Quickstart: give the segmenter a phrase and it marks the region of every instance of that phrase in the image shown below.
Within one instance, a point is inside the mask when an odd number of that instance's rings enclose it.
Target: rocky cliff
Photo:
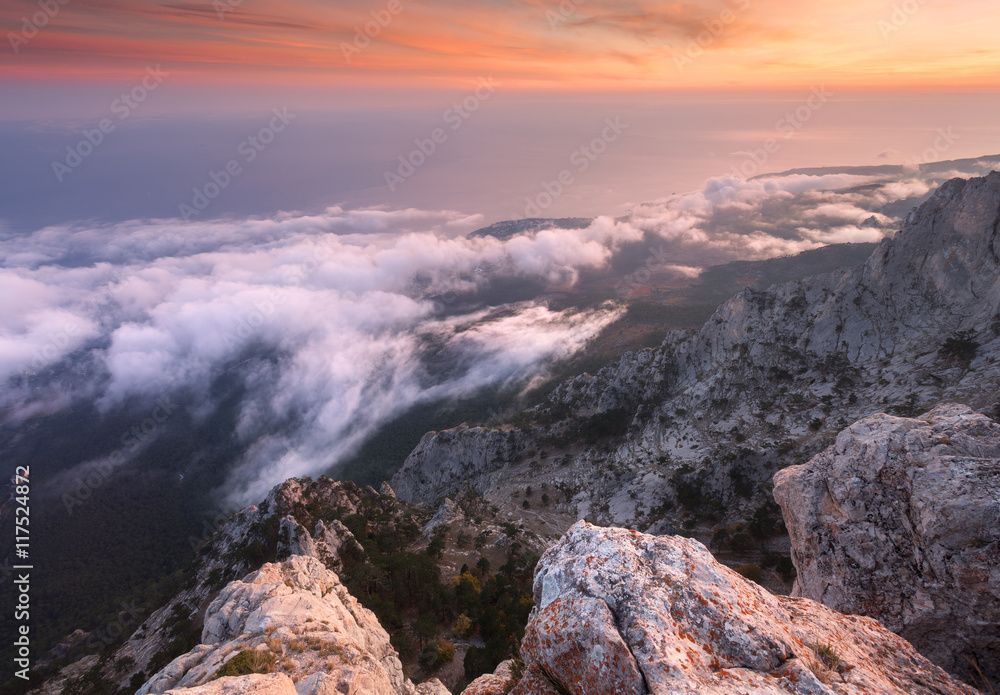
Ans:
[[[886,411],[910,416],[949,399],[993,412],[1000,378],[1000,173],[981,178],[949,181],[907,219],[900,233],[884,240],[864,265],[764,290],[748,289],[720,307],[712,319],[696,334],[672,333],[658,348],[627,355],[595,375],[586,374],[561,384],[546,402],[506,425],[464,428],[427,434],[391,482],[402,499],[425,502],[449,493],[468,481],[498,505],[508,505],[524,488],[548,481],[559,489],[547,511],[650,529],[680,507],[722,510],[730,520],[746,519],[769,498],[769,479],[782,464],[803,462],[825,447],[836,433],[860,417]]]
[[[114,650],[109,650],[82,672],[75,664],[65,686],[75,692],[135,692],[155,674],[169,681],[164,669],[179,657],[190,663],[190,650],[204,638],[210,615],[221,592],[266,565],[296,556],[312,558],[311,568],[322,566],[335,572],[344,568],[344,557],[349,558],[353,566],[367,562],[366,550],[339,519],[369,517],[372,532],[405,539],[418,537],[427,516],[396,500],[394,496],[324,478],[317,481],[291,479],[273,489],[265,501],[218,521],[203,539],[191,539],[201,544],[178,592],[142,622],[130,637]],[[213,662],[205,660],[202,670],[210,668]],[[175,662],[172,674],[179,669]]]
[[[763,693],[922,694],[971,694],[975,691],[950,677],[874,619],[843,615],[810,600],[775,596],[715,562],[708,550],[696,541],[674,537],[655,537],[621,529],[600,529],[580,521],[542,558],[535,576],[535,605],[521,649],[525,670],[512,691],[512,695],[630,695],[680,693]],[[485,679],[472,692],[493,693]]]
[[[813,599],[841,612],[871,616],[905,638],[939,666],[973,681],[984,678],[1000,684],[1000,425],[962,405],[943,405],[914,419],[877,415],[861,420],[839,434],[835,444],[805,465],[791,467],[776,473],[774,495],[781,506],[792,542],[792,557],[799,573],[792,594]]]
[[[137,691],[137,695],[169,693],[223,693],[235,688],[277,688],[283,684],[288,692],[300,695],[323,695],[330,693],[377,695],[417,695],[418,689],[404,677],[400,661],[378,619],[351,596],[335,574],[316,558],[296,555],[281,563],[267,564],[244,579],[228,584],[207,609],[200,645],[173,660]],[[252,673],[283,673],[289,681],[275,677],[262,681]],[[420,693],[449,692],[436,682],[421,689]]]

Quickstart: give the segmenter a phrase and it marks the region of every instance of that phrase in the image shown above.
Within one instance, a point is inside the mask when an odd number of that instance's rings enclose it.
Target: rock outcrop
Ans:
[[[334,693],[341,682],[348,688],[339,692],[396,695],[413,691],[412,686],[407,689],[399,660],[389,641],[389,637],[372,613],[358,604],[334,574],[313,557],[294,556],[280,564],[267,564],[241,581],[231,582],[208,607],[200,646],[176,659],[148,681],[137,693],[143,695],[207,684],[228,662],[246,650],[260,651],[259,661],[282,673],[303,676],[300,695],[323,692],[328,683],[332,683]]]
[[[167,691],[169,695],[298,695],[293,681],[286,674],[264,674],[236,677],[223,677],[202,686]]]
[[[531,441],[527,435],[516,429],[500,429],[460,427],[454,430],[425,434],[402,468],[392,479],[391,488],[401,500],[431,503],[460,489],[467,480],[480,478],[503,468],[504,464],[514,459]]]
[[[294,556],[282,563],[267,564],[241,581],[229,583],[209,607],[205,617],[202,644],[168,664],[139,690],[137,695],[169,692],[206,685],[205,693],[280,693],[291,675],[298,682],[292,691],[300,695],[324,695],[328,693],[376,695],[411,695],[440,692],[439,682],[419,691],[404,677],[402,666],[385,630],[381,626],[372,612],[362,607],[349,593],[334,573],[314,557]],[[241,676],[214,682],[216,677],[229,675],[226,665],[235,659],[273,673],[266,676]]]
[[[366,558],[364,548],[342,522],[329,515],[344,517],[364,512],[379,518],[379,523],[394,528],[417,526],[424,517],[392,496],[322,477],[317,481],[290,479],[272,489],[263,504],[244,509],[231,516],[206,520],[203,535],[189,539],[193,547],[200,547],[182,588],[162,607],[149,616],[109,658],[86,664],[88,668],[81,679],[132,692],[163,668],[180,649],[188,649],[198,643],[209,604],[229,582],[243,578],[269,560],[279,562],[293,555],[313,557],[335,573],[341,571],[345,554],[358,563]],[[121,624],[134,628],[134,617],[125,614]]]
[[[774,693],[906,694],[974,694],[971,688],[955,680],[874,619],[840,614],[808,599],[775,596],[716,562],[706,548],[694,540],[665,536],[657,537],[619,529],[602,529],[580,521],[542,558],[535,574],[534,595],[536,603],[521,648],[526,670],[512,695],[598,695]]]
[[[973,658],[987,677],[1000,684],[1000,425],[962,405],[944,405],[914,419],[877,415],[861,420],[842,432],[834,445],[804,465],[789,468],[776,473],[774,495],[781,507],[792,542],[792,557],[798,572],[792,595],[812,598],[838,611],[874,617],[909,641],[937,665],[974,681],[980,675],[967,671]]]

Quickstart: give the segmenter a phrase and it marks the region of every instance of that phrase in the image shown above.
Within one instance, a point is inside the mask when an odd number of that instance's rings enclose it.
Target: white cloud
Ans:
[[[417,404],[471,395],[486,386],[517,386],[544,372],[550,361],[569,357],[619,314],[613,307],[590,312],[554,311],[532,302],[515,305],[512,312],[495,318],[486,310],[443,318],[440,296],[477,289],[497,276],[533,277],[552,283],[572,282],[582,268],[602,268],[622,242],[640,238],[640,231],[605,218],[582,230],[549,230],[505,240],[463,237],[480,219],[447,212],[364,210],[347,212],[334,207],[321,216],[182,224],[168,219],[90,229],[74,226],[43,229],[31,236],[3,239],[7,267],[0,269],[0,291],[18,298],[18,311],[6,304],[0,311],[0,379],[24,384],[24,371],[42,371],[68,359],[91,365],[87,387],[34,377],[31,391],[11,390],[1,397],[15,414],[66,406],[66,394],[86,395],[107,413],[135,398],[180,392],[199,405],[196,417],[211,413],[211,388],[216,378],[248,355],[257,357],[238,371],[246,386],[237,434],[251,452],[241,466],[239,494],[251,500],[289,473],[313,474],[346,457],[381,425]],[[446,354],[446,365],[435,372],[427,363],[428,345]],[[297,423],[280,437],[275,436],[276,423]],[[277,462],[272,459],[276,445],[282,452]]]
[[[480,306],[459,311],[448,299],[483,288],[495,278],[522,278],[556,287],[576,282],[583,270],[605,268],[625,243],[646,241],[671,263],[664,269],[690,279],[711,263],[789,255],[833,243],[879,240],[917,200],[939,183],[943,175],[858,176],[837,174],[710,179],[701,190],[636,206],[628,222],[602,217],[583,230],[546,229],[505,239],[465,236],[483,223],[479,216],[446,211],[329,208],[320,214],[186,223],[175,220],[134,221],[113,225],[60,225],[23,236],[0,230],[0,295],[17,299],[0,304],[0,385],[0,406],[8,423],[53,411],[80,399],[92,400],[107,413],[135,398],[182,393],[198,418],[212,413],[211,387],[223,374],[232,373],[244,386],[235,435],[247,452],[228,486],[236,502],[254,499],[286,476],[316,473],[345,458],[383,424],[419,404],[471,395],[484,387],[521,386],[544,374],[550,362],[573,355],[620,313],[612,306],[590,311],[555,311],[533,300],[512,305],[501,313]],[[880,226],[861,226],[873,215]]]

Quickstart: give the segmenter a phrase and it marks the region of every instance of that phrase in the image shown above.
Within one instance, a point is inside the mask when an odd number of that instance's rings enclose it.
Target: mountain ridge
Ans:
[[[629,354],[594,375],[585,374],[561,383],[546,403],[522,414],[517,422],[490,428],[462,428],[426,435],[390,483],[402,499],[429,501],[445,496],[466,480],[494,501],[509,500],[514,487],[549,478],[575,489],[565,511],[603,521],[649,528],[665,516],[650,513],[666,499],[676,508],[681,502],[677,483],[694,485],[743,516],[765,497],[758,490],[787,456],[780,451],[792,440],[802,462],[849,422],[887,407],[913,411],[948,398],[991,410],[1000,379],[995,360],[1000,351],[1000,290],[997,248],[1000,225],[1000,173],[981,178],[950,180],[908,217],[899,233],[882,241],[867,262],[859,266],[763,290],[748,288],[721,306],[705,326],[693,335],[671,332],[660,347]],[[594,418],[614,421],[611,434],[595,433],[601,445],[586,451],[576,444],[580,436],[593,434]],[[753,453],[754,466],[726,459],[721,445]],[[544,448],[550,457],[532,457],[533,471],[508,463]],[[749,498],[735,493],[733,479],[742,477],[753,490]],[[506,444],[513,436],[518,440],[515,452]],[[975,345],[965,360],[961,348]]]

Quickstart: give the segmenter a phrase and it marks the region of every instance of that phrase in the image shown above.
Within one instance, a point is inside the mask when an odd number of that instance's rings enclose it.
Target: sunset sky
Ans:
[[[822,82],[855,88],[988,88],[1000,83],[1000,5],[994,0],[837,0],[707,0],[688,2],[581,0],[492,0],[488,2],[351,0],[332,3],[319,0],[213,0],[167,2],[103,0],[49,0],[59,10],[48,19],[35,1],[0,0],[5,42],[0,78],[5,81],[93,81],[133,75],[150,64],[162,64],[180,82],[199,84],[462,88],[483,75],[492,74],[510,87],[547,90],[787,88]],[[36,34],[21,19],[46,19]],[[373,24],[373,14],[382,17],[385,27]]]
[[[541,186],[570,165],[576,180],[547,212],[554,215],[622,214],[636,203],[700,187],[707,179],[747,166],[759,173],[815,166],[882,165],[980,156],[1000,152],[1000,4],[993,0],[696,0],[493,0],[461,3],[449,0],[0,0],[4,46],[0,53],[0,221],[19,229],[69,220],[172,216],[206,175],[231,159],[243,140],[269,122],[273,108],[289,109],[297,120],[211,208],[210,215],[269,214],[279,210],[321,210],[331,203],[477,212],[490,221],[522,216]],[[388,185],[402,158],[443,124],[449,137],[405,185]],[[600,133],[609,117],[629,127],[586,172],[573,168],[571,156]],[[68,152],[106,118],[114,128],[95,151],[67,171]],[[781,144],[761,165],[747,159],[777,133]],[[474,92],[484,78],[499,86],[482,101]],[[456,105],[471,101],[478,107],[451,124]],[[809,120],[788,131],[787,115],[804,110]],[[808,104],[816,90],[832,96],[813,108]]]

